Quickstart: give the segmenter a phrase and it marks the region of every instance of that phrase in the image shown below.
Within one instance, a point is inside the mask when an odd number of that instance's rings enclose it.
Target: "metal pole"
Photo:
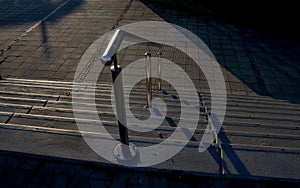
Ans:
[[[151,53],[149,53],[148,50],[145,54],[146,71],[146,88],[147,100],[147,104],[148,108],[151,108],[152,93],[152,89],[151,72]]]
[[[158,61],[157,59],[158,67],[158,72],[157,85],[158,91],[161,91],[161,62],[162,58],[161,60],[162,54],[163,53],[159,52],[157,53],[158,57]]]
[[[112,59],[114,62],[114,64],[111,68],[113,84],[114,93],[115,97],[115,103],[116,107],[118,124],[119,130],[120,139],[121,143],[125,145],[129,145],[128,132],[128,130],[126,126],[126,119],[124,99],[123,83],[122,79],[122,75],[120,74],[122,69],[117,63],[117,59],[115,54]],[[118,76],[119,76],[118,80],[116,80]],[[124,123],[125,125],[121,124]]]

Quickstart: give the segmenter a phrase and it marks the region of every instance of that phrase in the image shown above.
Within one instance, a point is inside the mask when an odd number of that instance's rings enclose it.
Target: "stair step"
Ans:
[[[238,117],[239,116],[233,116],[229,115],[225,117],[224,122],[229,124],[232,122],[239,122],[242,124],[249,124],[260,125],[269,124],[275,126],[273,127],[284,125],[284,126],[295,127],[299,127],[299,120],[283,120],[268,118],[269,119],[265,118],[246,118],[242,116]]]
[[[16,85],[17,86],[31,87],[36,88],[43,88],[48,89],[47,91],[51,92],[52,89],[52,91],[56,89],[72,90],[73,86],[73,82],[50,81],[46,80],[38,80],[18,79],[8,78],[5,80],[1,80],[0,85],[7,86],[7,87]],[[227,100],[230,102],[231,100],[236,101],[242,101],[256,104],[262,102],[260,103],[275,104],[282,105],[282,102],[287,103],[284,105],[289,105],[297,107],[299,105],[292,104],[285,100],[280,100],[276,99],[276,100],[270,97],[262,96],[247,96],[241,95],[231,94],[227,96]],[[101,87],[101,91],[111,93],[111,85],[109,84],[97,84],[96,87]],[[210,93],[205,93],[201,92],[200,95],[201,93],[202,98],[207,100],[208,102],[210,98]],[[135,88],[135,92],[141,93],[140,92],[146,93],[145,92],[144,88]],[[167,90],[169,91],[161,91],[165,94],[167,95],[176,94],[172,91]],[[20,89],[20,87],[18,87],[14,89]],[[189,95],[191,93],[187,92],[185,92]],[[125,86],[125,91],[127,91],[126,87]],[[81,85],[85,86],[85,83]],[[157,90],[153,90],[154,92]],[[132,88],[127,88],[130,89]]]
[[[22,113],[27,113],[32,107],[33,106],[27,105],[14,104],[4,103],[0,103],[0,110],[3,112],[7,112]]]
[[[300,129],[299,125],[291,126],[283,125],[263,124],[256,124],[252,122],[248,122],[234,121],[228,122],[224,121],[223,124],[222,129],[224,129],[226,131],[233,131],[246,132],[257,133],[257,132],[269,134],[273,133],[276,134],[285,134],[287,135],[292,134],[290,135],[300,134]]]
[[[42,106],[46,104],[47,100],[39,99],[25,98],[9,97],[4,97],[0,96],[0,103],[14,104],[27,105],[34,106],[32,105],[38,106]]]
[[[0,125],[0,148],[7,151],[14,151],[24,153],[54,157],[59,157],[66,160],[71,159],[77,161],[92,162],[93,165],[98,164],[105,164],[111,166],[112,163],[101,157],[96,153],[86,144],[81,135],[69,133],[67,134],[63,132],[55,130],[42,130],[38,131],[34,127],[25,129],[21,127],[13,127],[12,123],[4,127]],[[199,153],[197,149],[198,143],[189,142],[181,151],[170,159],[162,163],[155,166],[155,169],[166,170],[164,169],[186,171],[193,173],[201,173],[218,175],[219,171],[219,165],[218,150],[214,144],[206,152]],[[137,145],[144,147],[148,145],[153,145],[161,142],[161,140],[151,138],[131,137],[132,141]],[[105,135],[96,135],[100,137],[98,138],[111,139]],[[111,151],[113,151],[113,148],[107,148]],[[116,158],[112,155],[110,155],[112,159]],[[175,143],[180,143],[180,141],[176,141]],[[193,160],[193,164],[189,163]],[[175,139],[172,143],[174,144]]]
[[[8,121],[12,115],[12,113],[6,112],[0,112],[0,123],[4,123]]]
[[[68,117],[72,118],[74,117],[73,110],[74,109],[64,108],[42,107],[36,107],[38,106],[31,108],[30,114],[45,115],[53,116]],[[101,109],[97,111],[97,112],[101,119],[103,118],[116,119],[115,114],[112,110],[111,108],[107,110],[103,110],[101,107]],[[137,118],[142,119],[148,119],[150,115],[150,113],[148,113],[148,109],[140,109],[139,111],[135,110],[136,113],[133,113]],[[94,112],[93,111],[83,110],[76,110],[77,115],[78,114],[82,114],[85,118],[85,119],[89,119],[93,116]],[[171,118],[177,121],[178,121],[180,117],[177,111],[173,113],[168,113],[166,117]],[[206,119],[204,115],[200,116],[199,121],[206,122]],[[188,121],[190,118],[186,120]]]
[[[223,145],[225,144],[229,145],[234,144],[234,145],[253,146],[259,146],[273,148],[281,148],[298,149],[300,152],[300,146],[299,142],[300,138],[299,135],[293,135],[271,134],[262,134],[258,133],[254,134],[253,133],[229,132],[220,132],[219,135],[220,140]],[[57,134],[62,134],[68,136],[76,136],[81,137],[80,131],[68,129],[51,127],[44,127],[34,125],[30,125],[9,123],[8,124],[0,123],[0,128],[5,129],[18,130],[35,132]],[[134,135],[129,133],[130,142],[135,144],[137,147],[141,142],[144,147],[146,143],[149,146],[154,144],[158,144],[168,137],[161,138],[160,136],[156,136],[152,134],[151,136]],[[187,145],[187,147],[198,147],[203,134],[204,130],[197,129],[195,132],[196,137],[192,137],[192,138]],[[87,136],[96,136],[100,139],[108,139],[109,134],[110,135],[118,140],[119,136],[117,132],[108,134],[104,133],[86,132],[81,132]],[[181,142],[181,140],[169,140],[172,142]],[[162,134],[168,134],[166,130],[162,130]]]
[[[105,133],[95,132],[80,131],[75,129],[66,129],[62,127],[59,128],[46,126],[41,126],[33,124],[32,125],[22,124],[9,123],[5,124],[6,123],[0,123],[0,129],[5,129],[16,130],[36,132],[43,133],[47,133],[64,135],[69,136],[76,136],[81,137],[81,134],[84,134],[86,136],[95,136],[100,139],[107,139],[111,136],[117,140],[119,140],[119,133],[117,132],[113,133],[109,132],[109,134]],[[149,146],[154,144],[158,144],[160,143],[169,136],[171,135],[169,134],[174,132],[174,130],[170,131],[171,130],[160,130],[162,135],[167,135],[167,136],[163,138],[158,135],[152,134],[154,133],[149,133],[146,135],[138,135],[130,134],[130,131],[129,134],[129,138],[131,143],[133,143],[138,146],[140,142],[144,144],[143,145],[147,144]],[[201,139],[204,132],[205,131],[199,129],[195,131],[195,135],[197,135],[198,139],[195,138],[197,137],[192,137],[192,138],[188,143],[187,147],[198,147],[198,143]],[[186,140],[172,139],[168,139],[168,142],[173,143],[177,142],[178,143],[185,141]]]
[[[300,135],[295,132],[294,133],[294,134],[273,134],[254,132],[229,131],[224,131],[223,129],[218,135],[218,137],[222,144],[232,144],[253,145],[262,146],[279,147],[292,148],[296,148],[300,149]]]
[[[226,102],[232,106],[238,106],[253,107],[257,106],[266,108],[273,107],[273,108],[276,107],[280,109],[292,109],[298,111],[300,111],[299,106],[299,104],[293,104],[286,101],[278,101],[273,99],[261,100],[249,99],[248,97],[242,98],[233,98],[233,97],[229,95]],[[211,106],[211,98],[207,98],[202,96],[203,97],[201,97],[204,102],[206,106]],[[219,102],[223,102],[223,99],[220,99],[216,98],[215,103],[216,105],[221,104],[223,104]]]
[[[257,116],[255,115],[264,116],[270,116],[270,115],[274,117],[282,116],[284,118],[293,118],[298,117],[300,116],[300,112],[292,110],[275,108],[269,108],[251,107],[244,107],[240,106],[238,107],[227,104],[226,110],[227,114],[240,114],[240,115],[244,114],[252,116]]]
[[[72,96],[72,86],[68,87],[63,86],[59,87],[50,85],[30,85],[20,84],[0,83],[0,85],[8,85],[2,88],[8,92],[1,92],[0,94],[4,96],[17,96],[22,97],[22,95],[26,96],[43,98],[41,97],[56,98],[58,95],[62,97]],[[77,92],[76,97],[82,95],[83,98],[87,98],[91,96],[95,96],[95,98],[111,98],[111,87],[107,86],[106,88],[95,88],[95,90],[91,89],[83,89],[80,94]],[[179,99],[178,93],[170,93],[166,94],[166,93],[153,90],[153,97],[158,96],[156,97],[161,97],[165,99],[175,100]],[[144,88],[135,88],[135,91],[130,93],[131,98],[141,99],[146,100],[146,94]],[[182,96],[190,99],[190,95],[188,92]],[[126,87],[124,91],[125,94],[130,91],[130,89],[126,90]]]
[[[270,96],[263,96],[257,95],[253,96],[233,94],[227,94],[227,100],[242,100],[254,102],[272,103],[279,103],[279,104],[283,102],[285,103],[289,103],[291,105],[293,105],[293,103],[291,103],[287,100],[285,99],[280,99],[274,98]],[[212,94],[204,92],[200,92],[201,97],[205,99],[210,99]],[[223,99],[224,94],[215,94],[217,100],[219,99]],[[293,99],[293,100],[297,101],[297,98]],[[299,103],[300,103],[299,97],[298,99]],[[295,105],[297,105],[296,103]]]
[[[33,99],[50,100],[54,100],[58,99],[59,95],[50,95],[44,94],[30,93],[22,92],[6,91],[0,91],[0,96],[4,97],[19,98],[28,98]]]
[[[90,110],[93,105],[92,103],[79,103],[64,101],[48,101],[45,107],[59,108],[68,109],[72,109],[74,105],[77,110],[80,107],[81,110]],[[205,115],[202,110],[200,106],[192,106],[188,108],[186,108],[186,113],[185,111],[186,116],[193,116],[196,114],[200,114],[200,117],[205,117]],[[130,107],[133,112],[133,114],[147,113],[147,108],[145,108],[145,106],[147,104],[135,103],[135,106],[131,104],[130,103]],[[96,103],[95,105],[98,111],[108,112],[112,112],[112,107],[111,103],[107,101],[107,103]],[[168,105],[168,112],[169,116],[173,117],[180,116],[181,111],[180,110],[176,105],[174,109],[174,106]]]
[[[75,119],[71,117],[52,116],[46,115],[29,114],[25,114],[15,113],[12,117],[9,122],[11,124],[29,125],[34,125],[37,127],[41,127],[61,129],[78,130],[77,126],[76,121],[83,123],[89,126],[99,125],[97,121],[92,120],[88,119],[81,119],[75,121]],[[160,126],[154,130],[149,132],[138,132],[129,130],[129,135],[135,135],[153,138],[153,137],[162,138],[166,138],[170,136],[176,129],[176,125],[172,124],[168,121],[164,120]],[[112,134],[118,134],[118,129],[117,124],[114,118],[108,118],[105,120],[101,120],[107,131]],[[196,133],[202,132],[205,130],[206,126],[205,122],[199,122]],[[139,124],[139,129],[149,130],[150,127],[147,125]],[[199,135],[195,134],[192,140],[198,141],[200,140]]]

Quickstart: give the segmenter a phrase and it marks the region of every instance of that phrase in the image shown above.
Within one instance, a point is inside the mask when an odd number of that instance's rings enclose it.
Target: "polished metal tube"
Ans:
[[[161,76],[161,69],[162,57],[162,53],[160,52],[157,53],[158,57],[157,61],[158,65],[158,67],[157,71],[158,69],[157,76],[157,87],[158,91],[161,91],[161,81],[162,83]]]
[[[147,104],[148,108],[151,108],[152,92],[151,70],[151,54],[148,52],[146,52],[145,55],[146,72],[146,90],[147,100]]]
[[[126,118],[126,113],[124,101],[124,97],[123,84],[121,72],[122,68],[118,65],[116,65],[116,58],[115,61],[115,66],[114,64],[111,68],[113,82],[113,86],[115,98],[115,101],[117,116],[119,131],[120,138],[120,142],[125,145],[129,145],[128,133],[128,129],[126,126],[127,123]],[[118,80],[117,78],[118,76]]]
[[[118,50],[123,40],[125,34],[123,30],[117,29],[119,30],[116,30],[111,39],[108,45],[101,58],[102,62],[106,64],[111,62],[112,60],[112,58]]]

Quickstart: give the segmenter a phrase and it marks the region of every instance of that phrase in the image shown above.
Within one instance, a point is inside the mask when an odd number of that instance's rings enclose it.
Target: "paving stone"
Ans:
[[[37,161],[29,160],[27,161],[23,164],[21,168],[27,170],[36,170],[38,168],[39,164],[39,162]]]
[[[48,186],[52,184],[53,180],[53,176],[54,170],[58,168],[59,166],[59,164],[54,162],[46,161],[48,162],[44,162],[43,165],[42,164],[40,168],[37,172],[37,174],[32,180],[32,184],[39,185],[43,185]]]
[[[68,187],[68,184],[72,178],[72,177],[65,176],[59,175],[57,176],[55,176],[55,178],[51,184],[52,184],[51,187],[52,188],[64,188]]]
[[[180,187],[185,188],[189,188],[190,187],[188,183],[186,182],[177,182],[175,181],[170,183],[170,188],[176,188]]]
[[[58,169],[57,167],[54,172],[57,174],[67,176],[74,176],[76,172],[75,173],[75,169],[74,165],[65,163],[61,164]]]
[[[152,182],[151,181],[146,175],[147,174],[140,173],[142,174],[136,174],[131,176],[129,182],[129,183],[131,186],[135,186],[150,187]]]
[[[111,182],[110,181],[106,181],[97,179],[91,179],[90,182],[90,187],[93,188],[105,188],[110,187]]]
[[[151,180],[153,181],[152,186],[153,188],[160,187],[168,187],[169,181],[167,178],[160,177],[156,177]]]
[[[109,173],[110,172],[104,171],[96,171],[98,172],[94,172],[91,176],[91,178],[101,180],[109,181],[113,178],[112,177]]]
[[[80,188],[80,187],[84,188],[88,188],[89,187],[88,182],[91,172],[89,169],[85,169],[80,166],[75,166],[75,170],[76,172],[75,176],[72,176],[72,178],[69,184],[67,185],[71,187],[76,187]]]
[[[47,186],[43,185],[41,185],[29,184],[28,188],[47,188]]]
[[[118,187],[123,188],[127,187],[129,178],[130,178],[130,174],[122,173],[119,174],[115,177],[114,178],[112,182],[111,187]]]
[[[24,183],[26,185],[30,184],[31,180],[32,182],[32,177],[35,177],[35,175],[34,171],[30,170],[27,170],[23,169],[17,172],[20,172],[16,174],[16,179],[13,186],[16,187],[24,187]]]

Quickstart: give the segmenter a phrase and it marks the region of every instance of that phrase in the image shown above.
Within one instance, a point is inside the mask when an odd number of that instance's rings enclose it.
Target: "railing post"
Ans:
[[[161,60],[162,54],[163,53],[159,52],[157,54],[158,58],[157,61],[158,65],[157,80],[157,87],[158,91],[161,91],[161,81],[162,83],[161,78],[161,64],[162,58]]]
[[[118,124],[119,130],[120,139],[121,143],[125,145],[129,145],[128,134],[128,130],[126,126],[126,119],[124,99],[123,83],[122,78],[121,72],[122,70],[121,66],[118,65],[116,56],[115,54],[112,58],[112,61],[115,63],[111,67],[112,76],[114,93],[115,97],[115,103],[116,107]],[[118,76],[119,76],[118,80],[116,80]],[[124,123],[125,125],[121,124]]]
[[[115,97],[115,101],[117,116],[118,125],[119,129],[120,141],[121,143],[116,146],[115,147],[113,151],[114,155],[117,159],[125,161],[130,160],[132,160],[136,155],[136,149],[134,145],[133,144],[129,144],[128,133],[127,123],[126,118],[126,113],[124,99],[124,95],[123,84],[122,75],[121,73],[122,69],[120,65],[119,64],[118,66],[116,54],[112,57],[113,65],[111,68],[112,76],[114,93]]]
[[[130,34],[123,31],[119,29],[120,30],[116,30],[111,39],[101,58],[102,62],[106,65],[114,64],[111,66],[112,78],[114,93],[115,97],[116,113],[118,123],[120,139],[120,144],[116,145],[113,151],[114,156],[119,160],[125,161],[133,159],[136,155],[137,151],[134,145],[129,143],[128,135],[128,131],[126,118],[126,114],[124,96],[123,84],[121,72],[122,70],[121,66],[118,65],[116,53],[123,40],[125,34],[134,39],[139,40],[143,39]]]
[[[148,50],[145,54],[146,71],[146,88],[147,100],[147,104],[148,108],[151,108],[152,92],[152,88],[151,67],[151,54]]]

